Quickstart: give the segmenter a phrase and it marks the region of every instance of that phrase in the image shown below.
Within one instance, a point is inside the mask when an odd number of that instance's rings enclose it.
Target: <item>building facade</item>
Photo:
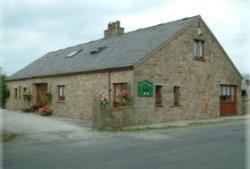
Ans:
[[[250,75],[248,74],[244,75],[243,76],[241,87],[241,96],[242,104],[241,108],[242,108],[241,112],[244,114],[249,114],[250,112],[249,107],[250,109]]]
[[[91,46],[92,42],[90,42],[89,54],[84,54],[89,43],[78,46],[83,48],[75,50],[77,55],[72,57],[83,57],[88,59],[86,65],[81,65],[81,69],[88,67],[88,69],[80,71],[68,71],[68,63],[63,67],[56,68],[44,73],[40,67],[42,63],[46,63],[46,59],[39,60],[15,74],[9,80],[9,85],[12,92],[7,104],[8,109],[19,110],[25,104],[22,94],[29,91],[33,94],[32,104],[39,103],[39,95],[45,92],[49,92],[53,95],[52,106],[55,115],[77,118],[88,121],[92,121],[93,107],[93,98],[98,97],[101,93],[105,93],[108,98],[110,107],[118,109],[123,107],[117,105],[117,96],[126,91],[128,91],[133,103],[129,108],[133,110],[133,123],[138,124],[164,122],[168,121],[212,118],[216,117],[241,114],[241,76],[216,38],[199,15],[164,24],[162,24],[152,27],[138,30],[124,34],[119,22],[109,24],[108,28],[105,32],[105,38],[97,41],[98,45]],[[52,57],[58,57],[62,54],[71,58],[70,53],[67,56],[64,49],[43,56],[53,63]],[[143,86],[140,94],[140,83],[145,83],[152,86],[152,92]],[[99,68],[94,69],[90,69],[90,64],[97,66],[101,62]],[[41,74],[35,73],[38,66],[40,69]],[[34,68],[34,75],[31,75]],[[64,61],[68,58],[64,56]],[[77,63],[72,61],[77,67]],[[55,53],[57,55],[50,56]]]

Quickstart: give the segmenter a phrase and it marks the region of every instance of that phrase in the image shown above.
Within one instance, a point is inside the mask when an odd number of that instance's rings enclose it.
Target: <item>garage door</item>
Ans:
[[[220,116],[229,116],[236,115],[236,86],[230,85],[221,85],[220,88]]]

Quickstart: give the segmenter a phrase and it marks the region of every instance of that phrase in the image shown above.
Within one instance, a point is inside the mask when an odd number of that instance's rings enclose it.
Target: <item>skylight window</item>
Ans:
[[[102,46],[104,47],[99,47],[94,49],[90,51],[90,54],[96,54],[100,52],[106,48],[106,46]]]
[[[76,50],[70,53],[65,57],[67,58],[72,57],[79,53],[79,52],[83,50],[81,49],[77,49],[79,50]]]

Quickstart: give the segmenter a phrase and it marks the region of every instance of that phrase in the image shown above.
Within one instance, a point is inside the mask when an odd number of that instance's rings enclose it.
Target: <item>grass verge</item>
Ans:
[[[0,141],[1,143],[8,142],[13,140],[18,136],[16,134],[10,133],[2,133],[0,136]]]

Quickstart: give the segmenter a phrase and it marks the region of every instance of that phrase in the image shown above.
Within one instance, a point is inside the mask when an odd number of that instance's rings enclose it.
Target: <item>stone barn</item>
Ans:
[[[50,52],[41,57],[11,76],[8,81],[11,92],[7,105],[7,109],[20,110],[24,104],[23,94],[30,91],[33,96],[31,104],[40,104],[40,96],[49,91],[53,97],[51,105],[54,111],[54,115],[71,117],[88,121],[92,121],[94,107],[100,104],[94,105],[93,98],[105,92],[110,109],[117,110],[129,109],[132,114],[130,118],[132,124],[139,124],[163,122],[177,120],[200,119],[241,114],[241,75],[209,28],[200,16],[194,16],[125,33],[119,22],[110,23],[104,33],[104,38],[86,43]],[[120,99],[124,93],[128,94],[132,101],[132,105],[125,105]]]

